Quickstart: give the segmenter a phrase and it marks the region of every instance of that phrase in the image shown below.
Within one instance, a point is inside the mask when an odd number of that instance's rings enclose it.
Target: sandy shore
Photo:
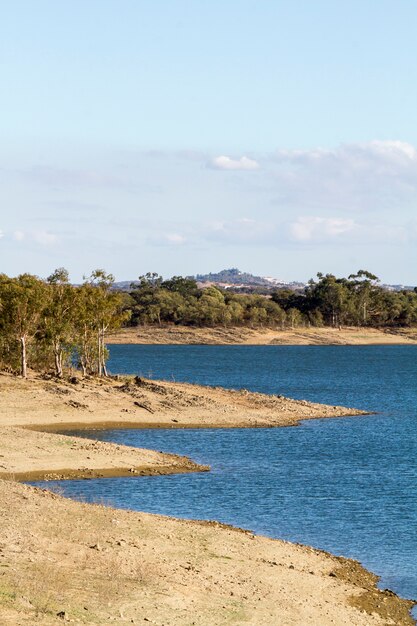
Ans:
[[[219,626],[230,624],[329,626],[372,626],[413,624],[408,615],[409,605],[389,592],[376,591],[376,578],[352,561],[337,558],[310,548],[260,537],[215,523],[192,522],[74,502],[53,494],[19,484],[0,481],[0,567],[0,617],[3,626],[60,624],[67,620],[82,624],[137,624]]]
[[[120,377],[98,380],[76,378],[74,383],[33,376],[27,381],[5,374],[0,374],[1,414],[1,424],[37,428],[50,431],[87,428],[131,427],[208,428],[293,426],[301,420],[365,414],[359,409],[325,405],[273,395],[268,395],[241,390],[237,391],[190,384],[148,380],[137,377]]]
[[[136,428],[187,428],[270,427],[296,425],[299,420],[364,414],[359,410],[293,400],[279,396],[271,396],[245,391],[234,391],[188,384],[145,380],[140,378],[126,377],[99,380],[74,378],[72,382],[33,376],[27,381],[7,374],[0,374],[1,421],[0,426],[0,478],[14,477],[20,479],[30,477],[82,477],[183,472],[208,470],[185,458],[94,441],[89,443],[84,439],[52,434],[77,429]]]
[[[47,432],[56,429],[120,426],[221,427],[279,426],[296,424],[298,420],[362,413],[349,408],[331,407],[241,391],[237,392],[188,385],[129,379],[69,382],[33,377],[27,382],[5,374],[0,375],[0,623],[6,626],[59,624],[67,621],[98,626],[106,623],[213,626],[227,624],[378,626],[414,624],[408,612],[412,604],[389,592],[376,590],[377,579],[354,561],[343,559],[306,547],[268,539],[212,522],[192,522],[74,502],[51,493],[21,484],[12,479],[128,475],[140,482],[140,475],[208,470],[186,458]]]
[[[332,328],[302,328],[293,330],[234,328],[196,328],[181,326],[170,326],[168,327],[140,327],[123,329],[108,337],[107,343],[142,344],[196,344],[219,345],[376,345],[417,344],[417,329],[381,329],[344,327],[340,330]]]

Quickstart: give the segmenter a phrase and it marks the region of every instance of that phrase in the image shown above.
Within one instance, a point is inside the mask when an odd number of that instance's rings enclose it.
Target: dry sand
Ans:
[[[241,390],[236,391],[190,384],[148,380],[137,377],[118,377],[99,380],[74,378],[75,383],[33,376],[27,381],[5,374],[0,374],[1,424],[37,428],[41,430],[63,431],[69,429],[122,427],[208,428],[293,426],[303,419],[310,419],[364,414],[364,411],[337,406],[331,406]]]
[[[219,626],[230,624],[284,626],[372,626],[413,624],[408,615],[408,605],[389,592],[376,591],[374,577],[352,561],[337,558],[314,549],[260,537],[215,523],[201,523],[117,510],[99,505],[88,505],[70,501],[54,494],[15,483],[0,482],[0,570],[1,622],[3,626],[60,624],[66,620],[82,624],[137,624]]]
[[[56,428],[121,426],[272,426],[296,424],[297,420],[358,414],[362,412],[255,394],[179,384],[127,379],[104,381],[57,381],[34,376],[27,382],[5,374],[0,375],[0,467],[4,480],[0,480],[0,623],[5,626],[61,624],[67,621],[82,624],[139,624],[212,626],[230,624],[321,626],[333,625],[370,626],[414,624],[408,612],[412,604],[389,592],[376,590],[377,579],[354,561],[339,558],[307,547],[255,536],[251,533],[212,522],[192,522],[74,502],[60,496],[10,480],[14,478],[131,475],[133,480],[141,481],[140,474],[207,470],[186,458],[46,432]]]
[[[108,344],[196,344],[219,345],[233,344],[238,345],[364,345],[417,344],[417,329],[378,329],[353,327],[333,328],[300,328],[292,330],[266,329],[252,329],[241,327],[224,328],[220,327],[210,328],[195,328],[183,326],[173,326],[161,327],[154,326],[148,327],[124,328],[107,339]]]

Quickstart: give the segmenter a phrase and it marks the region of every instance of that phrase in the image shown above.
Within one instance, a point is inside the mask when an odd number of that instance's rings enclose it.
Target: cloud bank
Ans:
[[[275,203],[291,208],[366,211],[403,208],[417,201],[417,151],[412,145],[398,141],[373,141],[368,143],[343,145],[333,150],[317,149],[302,151],[295,150],[289,151],[281,150],[269,156],[270,171]]]

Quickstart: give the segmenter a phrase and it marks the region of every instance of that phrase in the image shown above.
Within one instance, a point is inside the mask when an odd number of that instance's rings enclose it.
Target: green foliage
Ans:
[[[43,370],[54,369],[57,376],[62,376],[65,367],[69,366],[74,355],[78,355],[79,362],[85,374],[106,374],[106,366],[107,352],[105,348],[105,333],[118,327],[130,317],[129,311],[122,309],[125,302],[123,295],[112,290],[113,276],[102,270],[95,270],[82,286],[74,287],[69,282],[68,272],[63,268],[59,268],[45,281],[28,274],[21,275],[16,278],[10,278],[5,275],[0,275],[0,367],[14,372],[20,369],[22,376],[26,377],[28,364],[34,369]]]
[[[58,267],[46,280],[25,273],[13,279],[0,273],[0,368],[26,376],[28,366],[38,370],[54,370],[58,377],[76,360],[84,375],[106,375],[107,351],[105,345],[106,333],[113,331],[123,324],[138,325],[180,324],[194,326],[238,326],[282,328],[295,328],[301,326],[339,326],[344,325],[378,327],[413,325],[417,323],[417,290],[393,292],[381,287],[376,276],[365,270],[341,279],[331,274],[317,274],[317,280],[311,279],[304,290],[281,289],[268,294],[243,294],[213,286],[201,290],[194,279],[175,276],[167,280],[154,272],[141,275],[128,294],[114,290],[114,277],[101,269],[96,270],[78,286],[71,285],[67,270]]]
[[[316,281],[312,279],[304,290],[281,289],[269,294],[239,294],[214,286],[199,290],[195,280],[176,276],[166,281],[157,274],[149,273],[139,278],[139,284],[132,289],[128,306],[132,313],[130,325],[149,324],[179,324],[197,326],[236,326],[294,328],[300,326],[334,326],[348,325],[377,327],[382,326],[402,326],[417,323],[417,291],[390,292],[380,286],[378,278],[366,270],[360,270],[346,278],[339,278],[331,274],[318,274]]]

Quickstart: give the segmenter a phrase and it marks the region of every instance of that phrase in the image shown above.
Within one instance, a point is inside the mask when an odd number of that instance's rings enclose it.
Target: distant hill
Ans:
[[[306,283],[296,281],[288,282],[272,277],[265,277],[257,276],[247,272],[243,272],[237,268],[228,268],[215,273],[199,274],[186,277],[195,279],[200,287],[206,287],[210,285],[216,285],[241,292],[259,292],[266,293],[270,290],[278,288],[286,288],[294,290],[301,290],[305,288]],[[114,284],[114,288],[118,290],[127,292],[131,290],[133,284],[139,284],[136,279],[131,281],[119,281]],[[382,284],[381,286],[388,291],[401,291],[403,290],[412,291],[415,286],[411,286]]]
[[[226,287],[243,288],[247,288],[262,287],[268,289],[279,287],[286,287],[294,289],[304,288],[305,284],[300,282],[293,282],[289,283],[279,279],[271,277],[265,277],[257,276],[247,272],[243,272],[237,268],[231,268],[222,270],[216,273],[198,274],[193,277],[198,283],[203,285],[208,283]]]
[[[120,291],[124,291],[128,292],[132,290],[132,285],[137,285],[140,283],[136,280],[131,280],[133,281],[119,281],[114,283],[113,288],[114,289]]]
[[[265,285],[270,284],[270,281],[262,277],[253,275],[247,272],[243,272],[236,268],[231,268],[222,270],[216,273],[198,274],[194,277],[198,282],[204,282],[221,283],[237,285],[250,285],[248,284]]]

